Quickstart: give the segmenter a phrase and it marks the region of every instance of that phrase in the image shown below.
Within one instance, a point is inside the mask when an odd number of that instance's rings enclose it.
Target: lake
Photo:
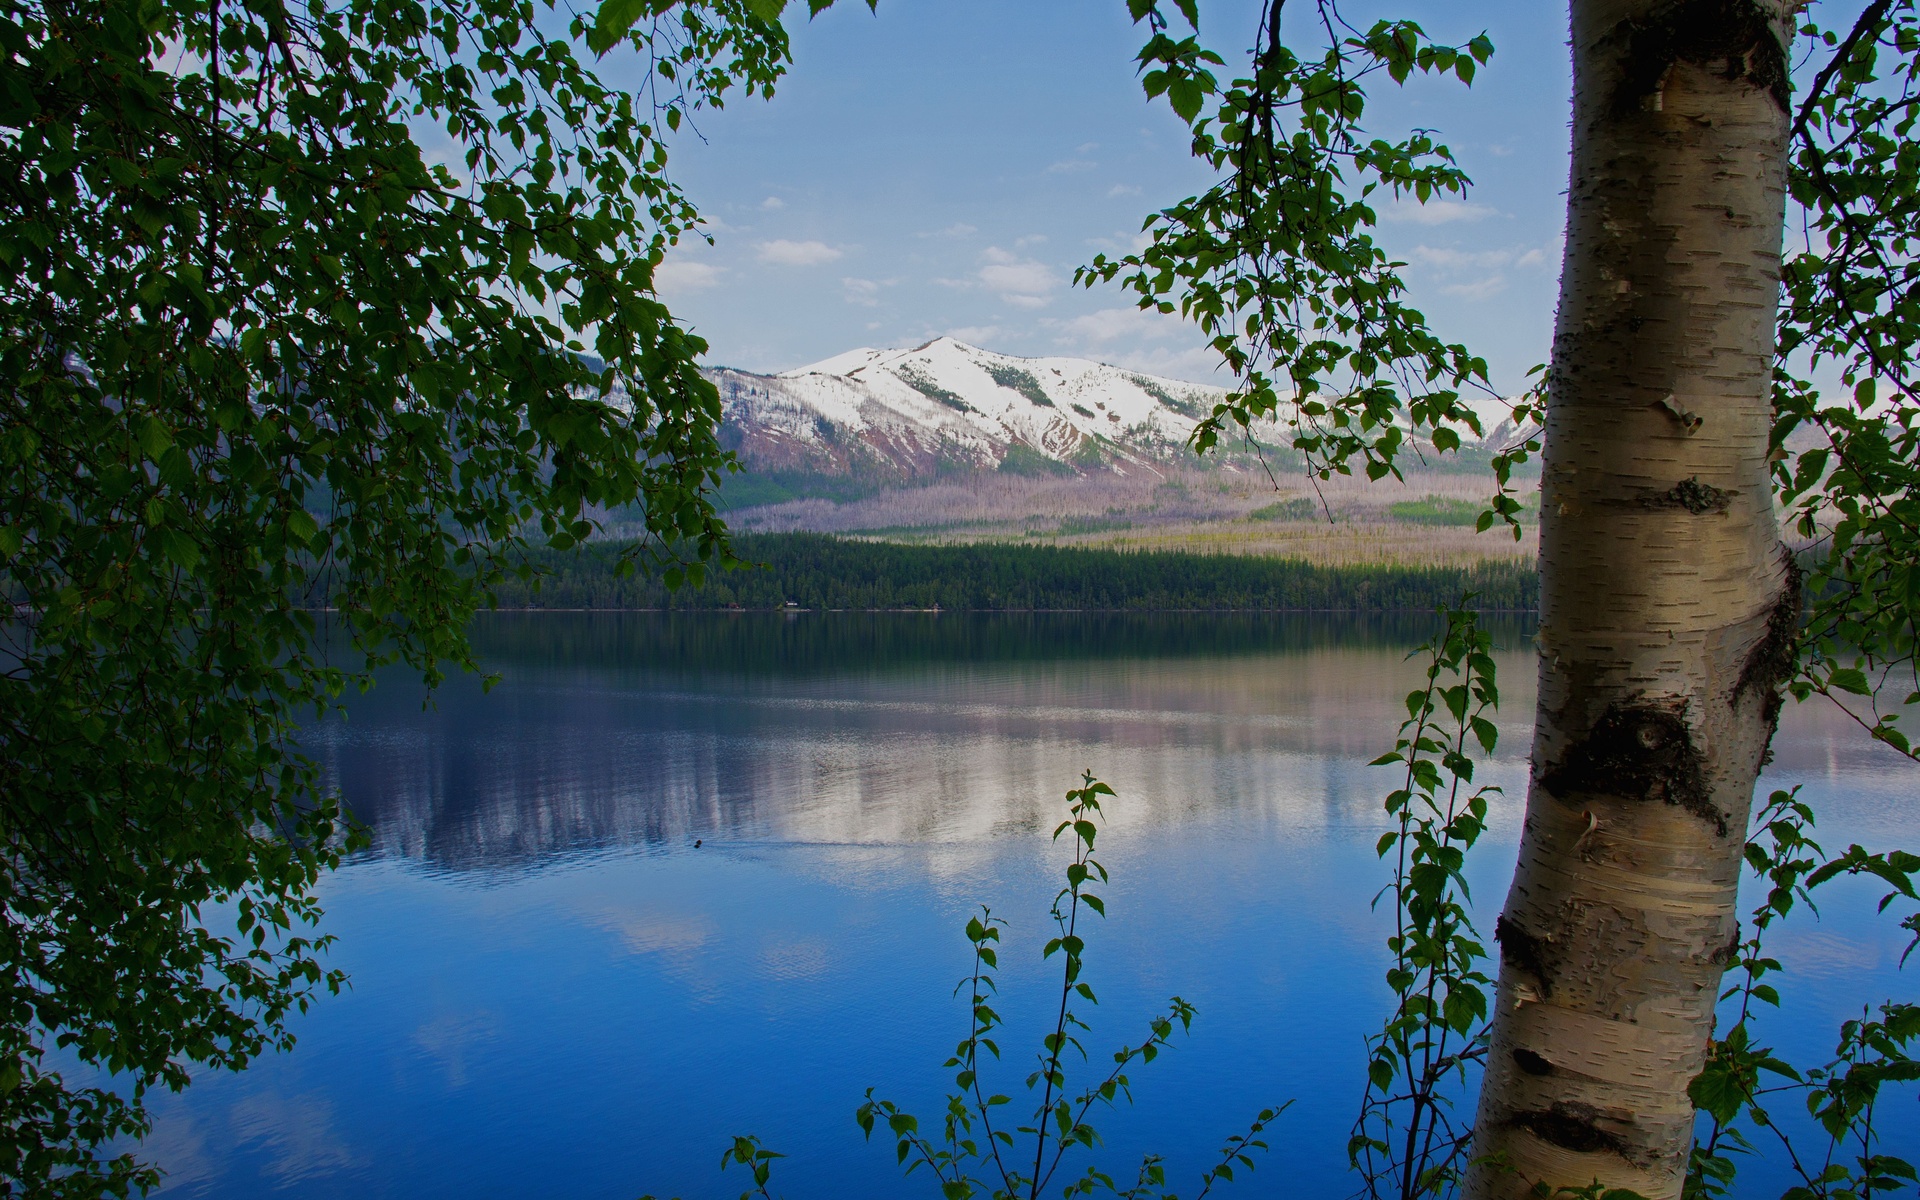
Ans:
[[[749,1186],[743,1172],[716,1170],[730,1136],[752,1132],[781,1152],[772,1191],[797,1199],[937,1196],[924,1171],[903,1181],[885,1136],[866,1144],[852,1118],[868,1086],[938,1123],[947,1056],[968,1025],[953,986],[970,962],[962,926],[982,903],[1004,918],[1001,1091],[1020,1096],[1059,977],[1039,956],[1067,852],[1048,838],[1084,768],[1115,787],[1100,845],[1109,915],[1090,931],[1087,978],[1101,995],[1084,1039],[1097,1065],[1178,993],[1200,1010],[1190,1035],[1134,1075],[1137,1104],[1105,1115],[1101,1159],[1129,1177],[1142,1149],[1163,1153],[1180,1194],[1260,1107],[1293,1097],[1259,1172],[1219,1196],[1343,1196],[1353,1191],[1343,1149],[1362,1092],[1363,1040],[1386,1015],[1384,913],[1369,908],[1389,874],[1373,853],[1391,771],[1365,765],[1391,745],[1421,667],[1404,659],[1431,620],[1288,615],[586,614],[493,615],[475,633],[496,687],[456,679],[423,708],[423,692],[396,676],[309,732],[306,744],[372,831],[373,846],[324,882],[332,955],[353,985],[297,1021],[298,1048],[159,1100],[148,1151],[172,1172],[166,1196],[733,1197]],[[1763,1031],[1782,1052],[1813,1059],[1862,1000],[1912,995],[1896,968],[1905,937],[1870,912],[1882,889],[1849,882],[1777,937],[1789,1013]],[[1819,803],[1828,848],[1920,844],[1913,768],[1824,708],[1789,707],[1763,787],[1799,786]],[[1481,776],[1508,789],[1470,869],[1482,930],[1490,933],[1515,853],[1534,690],[1529,624],[1494,618],[1503,693],[1500,748]],[[1884,1108],[1889,1150],[1920,1147],[1920,1112],[1910,1090]],[[1741,1194],[1778,1195],[1785,1177],[1761,1163]]]

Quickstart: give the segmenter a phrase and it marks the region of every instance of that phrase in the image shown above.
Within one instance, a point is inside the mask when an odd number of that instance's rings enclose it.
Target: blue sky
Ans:
[[[945,333],[1006,354],[1071,354],[1199,381],[1217,380],[1212,359],[1191,327],[1138,313],[1119,288],[1073,289],[1072,270],[1098,253],[1131,248],[1146,214],[1206,187],[1209,175],[1189,157],[1181,126],[1164,105],[1145,101],[1132,64],[1145,33],[1129,21],[1124,0],[882,0],[877,16],[847,0],[808,23],[797,0],[789,10],[795,65],[772,101],[735,99],[724,111],[705,113],[675,145],[673,171],[710,219],[714,246],[688,245],[663,267],[662,289],[678,314],[711,343],[711,362],[760,371],[785,370],[859,346],[907,346]],[[1548,352],[1566,179],[1568,88],[1563,6],[1513,0],[1481,4],[1343,5],[1355,25],[1387,11],[1417,18],[1433,36],[1460,41],[1486,30],[1498,51],[1471,89],[1438,80],[1377,88],[1367,125],[1385,136],[1416,126],[1438,130],[1477,182],[1466,202],[1385,212],[1379,235],[1408,266],[1415,297],[1444,335],[1464,340],[1492,363],[1497,384],[1509,389]],[[1201,0],[1203,38],[1224,51],[1247,45],[1258,7],[1243,0]]]

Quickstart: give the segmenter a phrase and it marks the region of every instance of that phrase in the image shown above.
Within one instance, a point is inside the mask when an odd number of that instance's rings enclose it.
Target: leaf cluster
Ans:
[[[1486,1053],[1489,979],[1483,967],[1488,955],[1471,921],[1469,888],[1463,872],[1467,854],[1485,831],[1489,801],[1500,789],[1473,785],[1476,752],[1492,753],[1499,735],[1491,716],[1499,702],[1491,636],[1480,630],[1469,597],[1443,613],[1443,628],[1413,654],[1427,656],[1426,685],[1406,695],[1407,713],[1394,749],[1372,763],[1403,771],[1402,783],[1386,797],[1385,810],[1396,826],[1378,839],[1377,854],[1394,863],[1393,881],[1374,900],[1392,899],[1396,926],[1387,944],[1393,960],[1385,975],[1396,1004],[1380,1033],[1369,1039],[1368,1087],[1347,1150],[1368,1197],[1447,1195],[1456,1185],[1473,1136],[1470,1123],[1455,1121],[1453,1089],[1463,1088]]]
[[[1283,420],[1291,446],[1321,479],[1362,469],[1369,479],[1400,477],[1403,454],[1457,450],[1463,428],[1478,437],[1488,432],[1463,395],[1469,388],[1493,396],[1484,361],[1433,333],[1422,314],[1406,302],[1401,267],[1372,237],[1379,201],[1423,203],[1463,193],[1470,182],[1448,148],[1420,129],[1394,140],[1368,134],[1364,126],[1369,77],[1383,73],[1396,84],[1418,75],[1448,74],[1469,83],[1494,50],[1484,34],[1458,45],[1435,42],[1413,21],[1381,20],[1364,29],[1346,23],[1333,0],[1319,0],[1314,9],[1318,52],[1298,53],[1282,35],[1282,3],[1267,0],[1246,74],[1223,80],[1227,59],[1200,42],[1195,5],[1176,6],[1194,33],[1175,38],[1157,0],[1130,0],[1130,11],[1152,34],[1138,57],[1147,96],[1163,98],[1190,129],[1193,154],[1221,176],[1213,187],[1147,218],[1148,247],[1121,257],[1098,256],[1075,276],[1085,286],[1117,280],[1135,293],[1140,307],[1192,319],[1236,378],[1236,387],[1195,429],[1192,445],[1203,453],[1236,429],[1250,439],[1257,422]],[[1491,511],[1515,527],[1507,475],[1539,445],[1530,437],[1496,456],[1501,500]],[[1517,424],[1537,417],[1540,397],[1530,394],[1514,407]]]
[[[669,244],[696,228],[697,212],[666,175],[665,131],[737,88],[764,94],[785,69],[786,35],[744,0],[680,0],[590,19],[550,0],[219,0],[209,5],[162,0],[26,1],[0,12],[0,565],[0,845],[0,1192],[121,1196],[156,1184],[157,1169],[104,1146],[144,1133],[147,1089],[185,1086],[194,1067],[234,1068],[291,1041],[284,1019],[343,980],[322,965],[315,882],[357,843],[349,821],[295,745],[296,721],[398,660],[437,682],[446,664],[471,665],[464,626],[503,581],[525,575],[527,550],[573,547],[614,507],[639,511],[647,535],[622,566],[659,568],[673,584],[729,557],[710,495],[732,462],[717,440],[719,397],[695,368],[703,348],[653,295],[654,273]],[[637,55],[646,72],[637,93],[608,85],[578,49]],[[106,1080],[82,1086],[48,1064],[54,1047]]]
[[[1879,740],[1912,757],[1916,750],[1897,718],[1920,700],[1920,678],[1915,675],[1916,609],[1920,607],[1920,514],[1913,489],[1920,480],[1920,407],[1915,398],[1915,346],[1920,343],[1920,270],[1914,237],[1920,214],[1920,156],[1913,134],[1920,117],[1920,16],[1911,0],[1872,0],[1849,27],[1830,27],[1810,11],[1798,31],[1812,61],[1821,63],[1794,109],[1788,183],[1800,226],[1783,266],[1772,442],[1776,491],[1805,544],[1809,609],[1799,645],[1803,653],[1794,693],[1829,697]],[[1830,397],[1811,380],[1820,374],[1839,377],[1844,393]]]
[[[1709,1122],[1692,1153],[1685,1195],[1702,1200],[1734,1194],[1738,1155],[1754,1153],[1756,1137],[1774,1141],[1799,1182],[1782,1200],[1850,1200],[1913,1187],[1916,1169],[1908,1160],[1883,1152],[1874,1119],[1885,1086],[1920,1082],[1920,1006],[1890,1002],[1842,1024],[1833,1059],[1812,1067],[1798,1067],[1756,1041],[1760,1005],[1779,1008],[1782,996],[1769,979],[1784,967],[1764,949],[1768,933],[1798,907],[1813,911],[1815,889],[1843,876],[1870,876],[1890,886],[1877,905],[1881,913],[1897,903],[1920,907],[1920,857],[1901,851],[1870,853],[1858,845],[1830,857],[1813,837],[1814,813],[1795,791],[1775,791],[1757,816],[1744,854],[1749,868],[1765,887],[1764,897],[1750,915],[1751,934],[1738,945],[1733,966],[1738,978],[1721,999],[1736,1002],[1732,1025],[1710,1045],[1706,1065],[1689,1086],[1689,1096]],[[1780,1102],[1798,1100],[1825,1138],[1822,1146],[1788,1135],[1773,1114]],[[1903,925],[1917,928],[1911,913]]]

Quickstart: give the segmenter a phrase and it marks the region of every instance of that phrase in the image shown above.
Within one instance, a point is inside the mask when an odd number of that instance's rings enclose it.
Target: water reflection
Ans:
[[[721,1137],[751,1129],[789,1153],[776,1190],[796,1200],[908,1196],[886,1149],[861,1143],[850,1115],[867,1085],[935,1112],[936,1065],[964,1027],[950,990],[965,961],[958,928],[982,901],[1014,921],[1003,956],[1004,1010],[1013,1026],[1041,1018],[1039,940],[1060,867],[1048,838],[1064,789],[1088,766],[1120,791],[1101,846],[1115,877],[1090,968],[1102,995],[1091,1043],[1138,1041],[1138,1021],[1176,991],[1201,1007],[1194,1035],[1142,1077],[1142,1108],[1101,1126],[1116,1156],[1163,1151],[1176,1178],[1191,1179],[1225,1134],[1266,1103],[1299,1096],[1250,1195],[1344,1196],[1352,1189],[1342,1153],[1364,1060],[1362,1040],[1381,1019],[1384,915],[1370,906],[1384,876],[1373,851],[1387,779],[1366,763],[1389,745],[1421,668],[1404,657],[1430,620],[1281,617],[535,615],[484,621],[476,636],[497,688],[455,680],[423,711],[420,692],[388,682],[304,739],[373,833],[374,848],[325,883],[335,958],[354,985],[297,1022],[301,1049],[161,1099],[151,1147],[174,1172],[171,1196],[613,1196],[738,1194],[713,1172]],[[1793,1017],[1768,1028],[1770,1043],[1795,1056],[1823,1053],[1862,995],[1905,995],[1895,939],[1870,914],[1879,890],[1840,883],[1817,923],[1800,914],[1778,939]],[[1816,799],[1829,845],[1920,841],[1908,767],[1826,709],[1789,708],[1768,779]],[[1534,690],[1530,627],[1518,619],[1494,623],[1504,699],[1501,754],[1482,777],[1510,789],[1469,872],[1486,926],[1512,867]],[[1003,1091],[1018,1091],[1027,1038],[1013,1038]],[[1904,1099],[1883,1128],[1920,1137],[1920,1121]]]
[[[1415,672],[1404,659],[1432,622],[1411,617],[756,614],[735,616],[497,616],[481,624],[476,641],[503,685],[488,695],[472,680],[454,680],[423,709],[420,690],[392,684],[355,703],[352,716],[310,730],[306,744],[374,834],[374,852],[452,871],[519,868],[582,851],[715,840],[879,844],[966,841],[1050,827],[1063,779],[1088,766],[1133,798],[1114,815],[1121,823],[1156,824],[1228,816],[1310,826],[1374,820],[1377,785],[1354,790],[1334,764],[1366,759],[1389,747]],[[1844,804],[1830,819],[1862,832],[1906,828],[1905,783],[1889,777],[1890,755],[1824,705],[1789,709],[1769,777],[1823,784]],[[1525,755],[1535,684],[1529,625],[1519,618],[1493,618],[1503,695],[1501,761]]]
[[[1136,799],[1115,815],[1124,822],[1165,823],[1213,813],[1317,824],[1373,815],[1371,793],[1352,795],[1326,762],[1369,757],[1390,742],[1412,674],[1404,655],[1431,622],[1405,619],[1123,617],[946,615],[934,617],[821,614],[809,616],[500,618],[482,627],[481,647],[504,684],[489,696],[465,681],[444,689],[424,712],[416,689],[383,688],[310,733],[306,743],[374,833],[376,852],[451,870],[518,867],[557,855],[624,845],[677,845],[696,839],[882,844],[960,841],[1050,827],[1064,780],[1088,766]],[[1508,714],[1528,713],[1533,682],[1520,622],[1500,626]],[[1506,754],[1523,747],[1521,717],[1509,718]]]

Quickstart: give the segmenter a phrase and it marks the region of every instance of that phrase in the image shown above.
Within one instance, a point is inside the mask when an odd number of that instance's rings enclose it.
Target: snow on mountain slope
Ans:
[[[1160,378],[1074,357],[1021,358],[987,351],[945,336],[909,349],[855,349],[775,376],[717,368],[705,372],[721,391],[724,441],[751,470],[863,476],[878,482],[924,479],[958,470],[1059,464],[1082,471],[1126,472],[1136,465],[1171,462],[1180,454],[1196,423],[1226,394],[1224,389]],[[1510,401],[1469,393],[1465,400],[1481,416],[1487,444],[1504,446],[1522,436],[1509,421]]]
[[[1128,465],[1165,459],[1183,445],[1197,421],[1226,393],[1221,389],[1154,377],[1076,358],[1020,358],[993,353],[946,337],[909,349],[857,349],[773,377],[717,368],[706,372],[721,392],[725,438],[751,468],[841,473],[864,470],[892,476],[921,477],[956,468],[996,466],[1022,447],[1047,459],[1085,469],[1125,470]]]

